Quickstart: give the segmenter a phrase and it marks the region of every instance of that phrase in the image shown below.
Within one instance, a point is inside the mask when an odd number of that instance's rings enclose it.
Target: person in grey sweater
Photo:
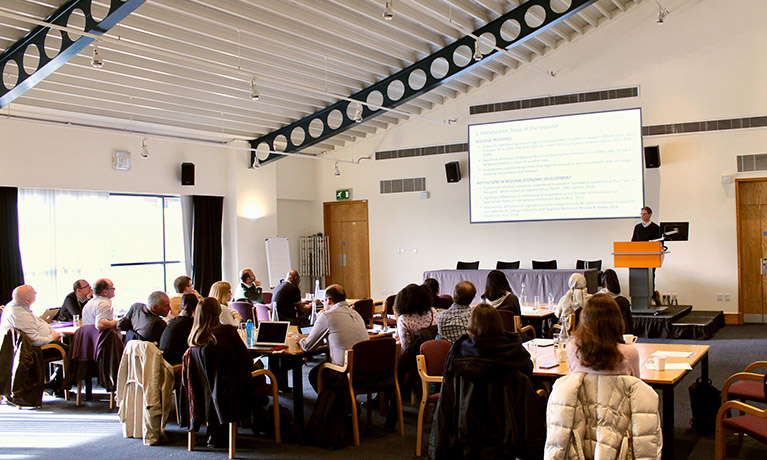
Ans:
[[[309,351],[323,344],[323,339],[327,338],[330,355],[330,360],[333,364],[344,365],[345,351],[352,348],[355,343],[370,339],[364,321],[360,315],[347,304],[345,290],[339,285],[330,285],[325,292],[324,310],[317,318],[309,336],[300,340],[299,345],[304,350]],[[318,365],[309,372],[309,380],[313,388],[317,391],[317,383]],[[336,372],[328,369],[324,373]]]

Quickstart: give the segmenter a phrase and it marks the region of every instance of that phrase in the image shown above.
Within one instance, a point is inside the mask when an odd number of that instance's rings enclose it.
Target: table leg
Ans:
[[[664,386],[662,389],[662,406],[663,410],[662,419],[662,433],[663,437],[662,460],[673,460],[674,456],[674,386]]]
[[[709,364],[708,353],[705,353],[701,360],[701,374],[702,380],[704,383],[708,381],[709,377]]]
[[[291,360],[291,365],[293,380],[293,415],[295,423],[301,428],[304,428],[304,415],[303,392],[303,376],[302,372],[303,368],[303,358],[295,358]]]

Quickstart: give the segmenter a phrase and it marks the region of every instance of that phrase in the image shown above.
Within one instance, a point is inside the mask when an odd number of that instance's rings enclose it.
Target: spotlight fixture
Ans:
[[[383,14],[383,18],[388,21],[390,21],[394,18],[393,5],[392,7],[393,0],[386,0],[385,3],[385,8]]]
[[[482,60],[483,56],[482,52],[480,50],[480,46],[479,39],[477,39],[476,41],[475,39],[475,44],[473,58],[476,62]]]
[[[251,93],[250,98],[257,101],[260,97],[260,93],[259,93],[256,85],[256,81],[257,77],[255,75],[252,79],[251,84]]]
[[[362,105],[360,103],[355,110],[355,111],[353,119],[356,123],[360,123],[363,121],[362,116]]]
[[[339,167],[339,163],[337,162],[335,162],[334,169],[334,173],[336,177],[340,176],[341,174]]]
[[[668,10],[664,7],[661,4],[658,0],[656,0],[656,4],[657,4],[659,8],[658,15],[656,22],[656,24],[660,25],[664,25],[664,18],[670,14]]]
[[[100,54],[99,49],[99,44],[98,40],[94,42],[92,58],[91,63],[92,67],[99,69],[103,67],[104,63],[103,59]]]
[[[147,138],[144,138],[142,141],[142,146],[141,157],[145,159],[149,157],[149,153],[147,143]]]

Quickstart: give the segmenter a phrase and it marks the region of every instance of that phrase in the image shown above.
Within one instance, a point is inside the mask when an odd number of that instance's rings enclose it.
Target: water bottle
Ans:
[[[315,279],[315,286],[314,295],[316,299],[316,297],[320,289],[320,282],[318,278],[316,281]],[[320,299],[318,300],[322,301],[325,299]]]
[[[527,295],[524,281],[521,285],[520,301],[522,305],[527,305]]]
[[[254,326],[252,319],[248,319],[246,325],[246,334],[247,346],[252,346],[253,342],[253,338]]]
[[[554,297],[552,292],[549,292],[548,295],[548,308],[551,309],[553,308]]]

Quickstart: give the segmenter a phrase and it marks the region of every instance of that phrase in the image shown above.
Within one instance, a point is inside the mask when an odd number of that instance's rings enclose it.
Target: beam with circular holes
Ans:
[[[90,36],[70,37],[70,33],[42,26],[36,26],[23,37],[0,54],[0,108],[4,107],[54,72],[96,40]],[[91,34],[102,35],[143,4],[147,0],[111,0],[109,9],[102,18],[95,18],[92,6],[93,0],[69,0],[43,21],[63,27],[68,25],[74,14],[82,15],[85,20],[83,31]],[[58,51],[46,51],[46,40],[50,48],[59,45]]]
[[[358,123],[386,112],[378,107],[394,108],[435,88],[497,56],[500,52],[493,48],[479,62],[473,59],[475,39],[468,35],[442,49],[398,72],[354,94],[350,98],[367,104],[343,100],[278,130],[251,141],[251,163],[265,164],[285,156],[274,152],[296,152],[334,136]],[[530,0],[472,33],[492,42],[499,48],[510,49],[568,18],[597,0]],[[361,121],[356,115],[361,110]]]

